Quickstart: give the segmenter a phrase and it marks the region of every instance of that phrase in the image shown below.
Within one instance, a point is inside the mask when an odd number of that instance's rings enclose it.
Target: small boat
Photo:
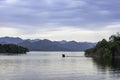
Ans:
[[[65,57],[65,54],[62,54],[62,57]]]

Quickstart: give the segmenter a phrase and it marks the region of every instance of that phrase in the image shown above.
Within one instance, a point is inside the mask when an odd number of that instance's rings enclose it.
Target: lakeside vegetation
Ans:
[[[85,51],[85,56],[87,57],[100,58],[120,58],[120,34],[118,33],[114,35],[113,34],[110,38],[109,36],[109,41],[105,40],[107,39],[103,39],[103,40],[98,42],[94,48],[88,49]]]
[[[7,55],[14,54],[24,54],[29,51],[28,49],[14,44],[0,44],[0,54],[9,54]]]

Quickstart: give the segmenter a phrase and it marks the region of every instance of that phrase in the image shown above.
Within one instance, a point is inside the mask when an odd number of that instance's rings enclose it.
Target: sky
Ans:
[[[41,39],[49,39],[55,41],[66,40],[70,41],[73,40],[81,42],[87,41],[90,42],[96,42],[102,40],[103,38],[108,39],[110,35],[115,34],[120,31],[120,0],[0,0],[0,37],[8,36],[15,37],[20,37],[24,39],[29,39],[27,38],[34,39],[38,38]]]

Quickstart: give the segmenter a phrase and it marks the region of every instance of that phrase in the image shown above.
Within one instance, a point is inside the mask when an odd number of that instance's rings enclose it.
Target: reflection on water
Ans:
[[[93,59],[94,64],[95,64],[97,69],[98,69],[99,72],[103,72],[112,76],[112,78],[115,78],[120,79],[120,59]]]
[[[107,68],[114,70],[120,71],[120,59],[93,59],[93,61],[96,65],[98,68],[103,68],[101,69],[105,68],[103,69],[109,69]]]
[[[120,73],[119,60],[110,62],[112,61],[108,60],[108,61],[101,60],[92,60],[92,58],[88,58],[84,57],[84,52],[30,52],[26,55],[21,55],[3,56],[1,54],[0,59],[0,80],[120,80]],[[78,57],[70,57],[62,58],[62,54],[66,54],[68,56],[80,56]]]

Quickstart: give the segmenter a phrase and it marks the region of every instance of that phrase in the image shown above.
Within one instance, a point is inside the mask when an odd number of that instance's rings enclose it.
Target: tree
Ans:
[[[118,32],[116,35],[112,35],[109,39],[109,41],[106,41],[104,38],[103,40],[98,42],[94,48],[86,50],[85,53],[86,56],[95,57],[103,58],[110,57],[108,58],[120,57],[120,35]]]
[[[17,45],[11,44],[7,44],[1,45],[0,43],[0,53],[15,54],[21,54],[25,53],[29,51],[28,49]]]

